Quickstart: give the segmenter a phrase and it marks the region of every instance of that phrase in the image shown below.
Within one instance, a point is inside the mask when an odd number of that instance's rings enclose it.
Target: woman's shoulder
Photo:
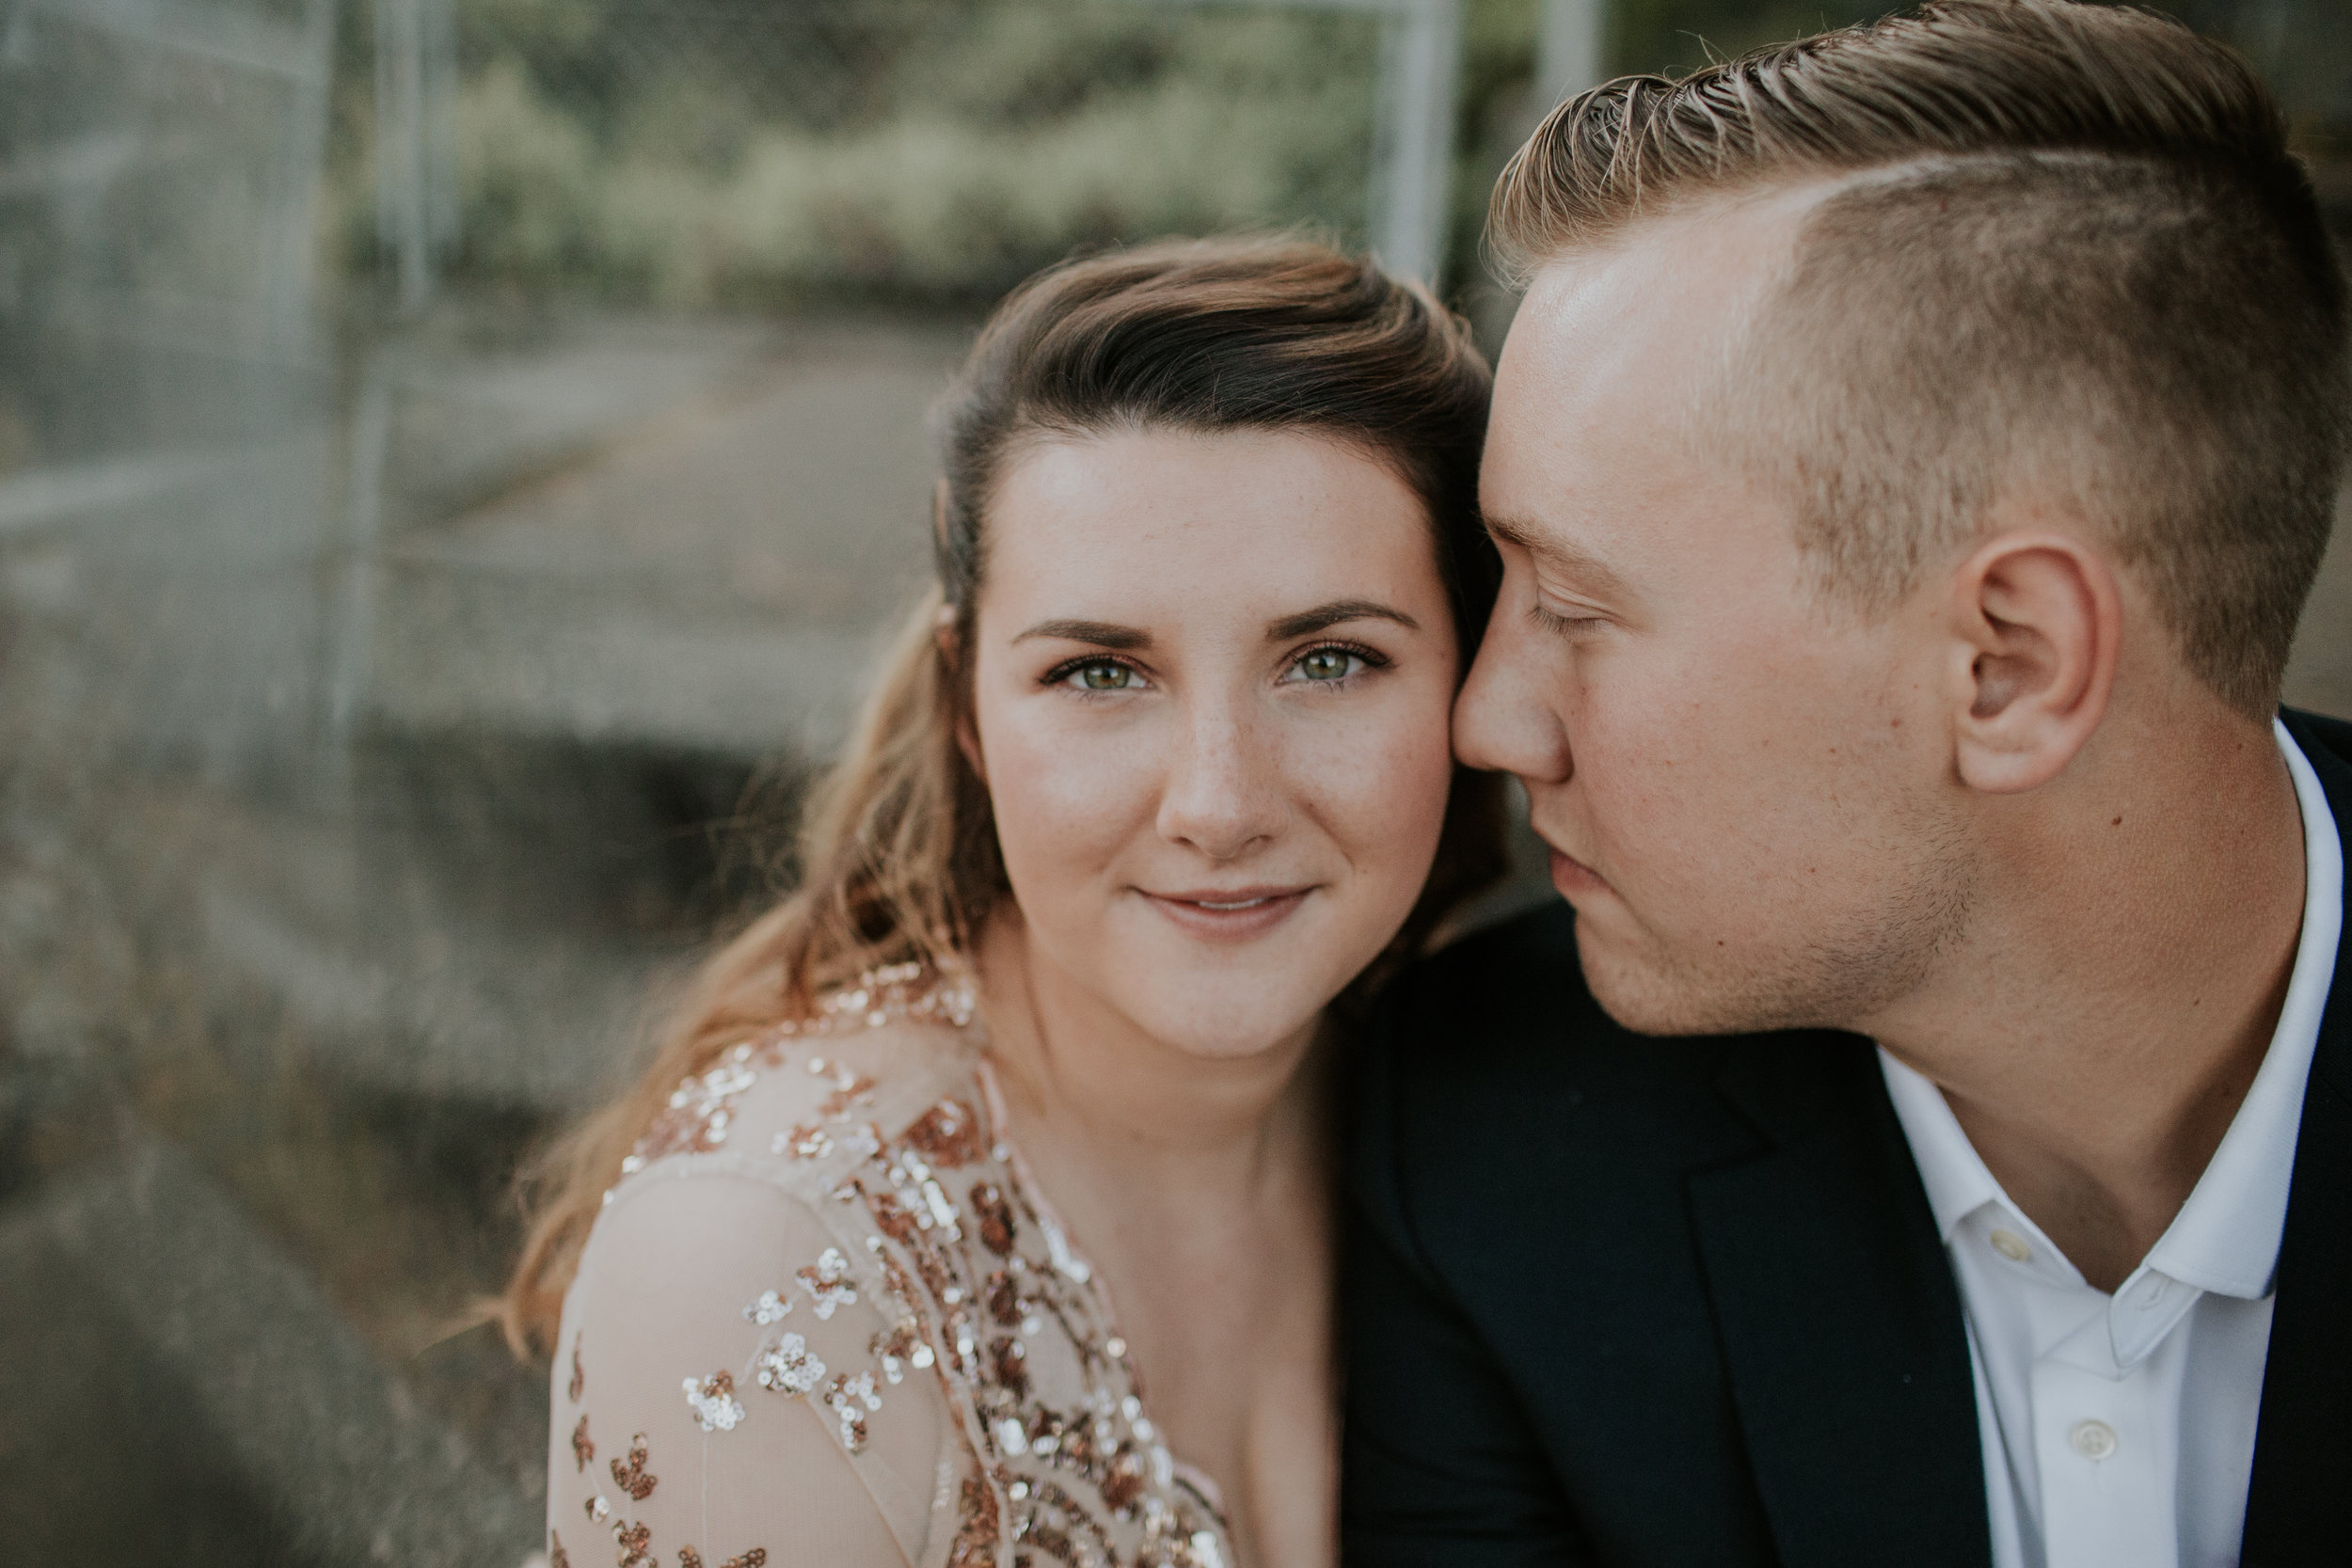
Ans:
[[[828,998],[818,1020],[771,1030],[681,1083],[605,1201],[566,1298],[553,1401],[559,1438],[551,1463],[551,1524],[617,1531],[615,1540],[691,1544],[712,1565],[756,1551],[824,1562],[933,1561],[951,1529],[937,1483],[961,1421],[897,1314],[859,1208],[839,1199],[858,1164],[948,1103],[968,1099],[978,1054],[969,997],[914,973],[886,970]],[[596,1463],[628,1434],[628,1455]],[[699,1512],[664,1512],[674,1493]]]
[[[842,1173],[945,1103],[973,1101],[980,1053],[976,999],[969,981],[908,964],[868,972],[855,984],[823,995],[813,1019],[781,1022],[759,1037],[730,1048],[706,1069],[681,1081],[622,1167],[622,1180],[607,1205],[655,1178],[726,1173],[765,1180],[812,1197],[830,1192]]]

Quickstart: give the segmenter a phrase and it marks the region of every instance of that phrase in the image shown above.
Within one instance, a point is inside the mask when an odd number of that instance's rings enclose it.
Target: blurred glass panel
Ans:
[[[1208,229],[1306,224],[1363,241],[1382,79],[1376,19],[1285,6],[1109,0],[0,0],[0,1458],[20,1484],[9,1551],[40,1561],[519,1563],[536,1543],[546,1441],[544,1383],[468,1314],[499,1283],[517,1233],[510,1180],[535,1141],[628,1074],[646,1008],[709,937],[790,878],[781,848],[800,786],[841,734],[875,638],[920,578],[930,480],[924,410],[997,293],[1073,248]],[[1448,276],[1492,341],[1509,303],[1478,280],[1475,237],[1487,182],[1535,118],[1536,0],[1467,4]],[[2342,213],[2349,48],[2334,4],[2248,0],[2197,10],[2272,71]],[[1712,0],[1619,0],[1609,37],[1617,67],[1672,65],[1857,12]],[[2350,589],[2326,588],[2304,675],[2352,703]]]

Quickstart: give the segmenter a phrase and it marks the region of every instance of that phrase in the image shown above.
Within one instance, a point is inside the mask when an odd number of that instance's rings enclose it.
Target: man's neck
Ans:
[[[2264,1061],[2294,969],[2307,869],[2300,812],[2292,779],[2267,730],[2236,725],[2164,749],[2161,759],[2078,791],[2064,816],[2009,838],[1965,942],[1923,988],[1863,1026],[1893,1055],[1937,1083],[1986,1168],[2094,1287],[2112,1291],[2138,1266],[2189,1197]]]

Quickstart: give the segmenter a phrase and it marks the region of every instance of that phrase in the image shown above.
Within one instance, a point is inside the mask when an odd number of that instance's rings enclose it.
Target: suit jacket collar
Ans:
[[[1768,1146],[1753,1156],[1688,1178],[1692,1219],[1741,1429],[1784,1568],[1902,1562],[1925,1568],[1983,1568],[1991,1555],[1972,1372],[1962,1307],[1924,1193],[1868,1043],[1849,1036],[1815,1035],[1736,1043],[1719,1086],[1761,1132]]]
[[[2352,1460],[2352,1335],[2344,1327],[2352,1291],[2352,970],[2340,951],[2305,1095],[2277,1277],[2278,1282],[2241,1560],[2246,1568],[2340,1562],[2352,1532],[2352,1489],[2344,1482]],[[2285,722],[2320,779],[2347,847],[2352,849],[2352,768],[2334,747],[2352,743],[2352,729],[2289,713]]]

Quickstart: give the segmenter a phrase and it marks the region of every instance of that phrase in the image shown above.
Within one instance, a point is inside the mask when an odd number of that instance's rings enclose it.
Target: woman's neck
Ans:
[[[1232,1212],[1295,1182],[1301,1162],[1319,1164],[1327,1118],[1313,1070],[1321,1021],[1311,1020],[1273,1047],[1218,1060],[1171,1047],[1089,992],[1033,944],[1017,911],[1006,910],[990,919],[976,954],[993,1062],[1020,1140],[1032,1162],[1082,1171],[1085,1184],[1121,1203],[1159,1198]]]
[[[1056,969],[1010,911],[990,922],[977,956],[990,1039],[1012,1140],[1097,1274],[1171,1449],[1216,1481],[1243,1562],[1328,1562],[1335,1535],[1335,1374],[1332,1364],[1333,1176],[1320,1020],[1268,1048],[1220,1060],[1158,1041]]]

